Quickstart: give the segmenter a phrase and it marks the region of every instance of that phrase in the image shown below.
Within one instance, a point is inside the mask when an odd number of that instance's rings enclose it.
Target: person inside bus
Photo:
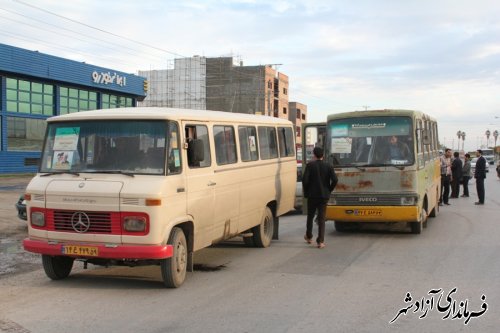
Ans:
[[[398,136],[393,135],[389,138],[389,142],[388,149],[389,160],[404,160],[408,161],[410,159],[411,153],[409,148],[407,144],[401,141],[399,141]]]

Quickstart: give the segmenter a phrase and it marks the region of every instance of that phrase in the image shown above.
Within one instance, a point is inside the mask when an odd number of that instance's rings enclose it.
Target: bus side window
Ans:
[[[221,165],[235,163],[237,162],[236,153],[236,149],[234,132],[234,128],[231,126],[225,126],[217,125],[213,127],[214,142],[215,146],[216,160],[218,165]]]
[[[256,131],[255,127],[245,126],[241,126],[238,128],[239,140],[240,152],[241,160],[245,162],[258,160],[257,137]]]
[[[202,125],[190,125],[186,127],[186,138],[188,146],[188,164],[190,168],[208,167],[211,165],[210,148],[209,140],[208,131],[207,127]],[[203,152],[202,154],[200,150]]]
[[[258,141],[259,145],[259,149],[261,153],[261,159],[270,159],[278,157],[277,145],[276,136],[276,129],[273,127],[258,127],[258,135],[259,137]]]
[[[284,157],[293,156],[295,155],[295,148],[293,135],[293,131],[291,128],[287,127],[279,127],[278,129],[279,147],[280,157]]]

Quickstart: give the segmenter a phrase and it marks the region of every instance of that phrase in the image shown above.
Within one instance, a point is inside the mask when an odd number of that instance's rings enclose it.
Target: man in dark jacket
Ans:
[[[462,171],[463,165],[461,160],[459,156],[459,152],[454,152],[454,158],[451,165],[452,177],[451,185],[452,189],[452,192],[450,198],[457,198],[459,197],[460,185],[460,181],[462,177]]]
[[[306,165],[302,181],[304,197],[308,199],[307,204],[307,222],[305,239],[307,243],[311,244],[313,236],[312,232],[313,228],[313,221],[316,210],[318,215],[318,236],[316,240],[318,248],[324,248],[325,220],[326,206],[331,194],[335,187],[338,181],[333,166],[329,165],[323,161],[323,149],[319,147],[315,147],[313,151],[314,159]]]
[[[484,157],[482,155],[482,150],[478,149],[475,155],[479,158],[477,159],[475,168],[474,177],[476,180],[476,188],[478,196],[478,201],[474,203],[477,205],[484,205],[485,197],[484,179],[486,178],[486,161]]]

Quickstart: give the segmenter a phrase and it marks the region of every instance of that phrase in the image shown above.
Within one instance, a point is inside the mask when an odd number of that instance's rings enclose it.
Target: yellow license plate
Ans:
[[[98,256],[99,252],[97,247],[84,246],[68,245],[64,245],[62,248],[62,253],[68,255],[89,256]]]
[[[382,211],[378,209],[357,209],[353,211],[353,214],[357,216],[380,216],[382,215]]]

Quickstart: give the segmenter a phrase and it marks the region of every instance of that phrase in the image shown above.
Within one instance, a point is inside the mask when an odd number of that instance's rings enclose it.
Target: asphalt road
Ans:
[[[179,289],[163,289],[158,267],[82,269],[80,263],[68,279],[61,281],[51,281],[45,275],[40,264],[27,271],[0,275],[0,332],[309,332],[383,332],[387,331],[426,332],[497,332],[500,325],[500,241],[500,181],[491,172],[486,183],[486,205],[475,206],[476,197],[473,183],[470,198],[451,199],[451,206],[442,207],[438,217],[430,220],[427,228],[419,235],[410,234],[406,228],[374,225],[355,232],[337,233],[331,222],[327,223],[326,249],[319,250],[303,242],[305,219],[300,214],[281,217],[280,239],[266,249],[247,248],[237,239],[198,252],[195,256],[196,271],[188,274],[186,283]],[[407,307],[407,313],[397,314]]]

